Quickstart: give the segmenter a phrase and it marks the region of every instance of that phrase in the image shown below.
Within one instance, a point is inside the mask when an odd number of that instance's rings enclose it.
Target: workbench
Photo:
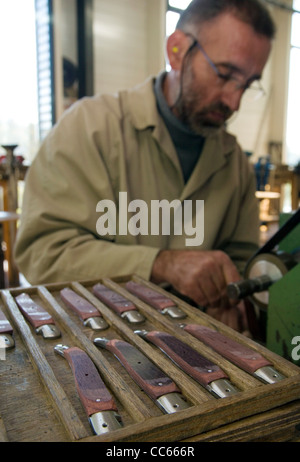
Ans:
[[[255,342],[236,332],[171,294],[167,293],[186,315],[184,322],[208,326],[264,355],[287,378],[275,384],[266,384],[242,370],[182,329],[179,322],[157,311],[126,290],[125,282],[132,279],[165,294],[163,289],[133,275],[126,278],[106,279],[7,289],[1,292],[1,309],[13,327],[15,346],[6,352],[5,360],[0,360],[0,440],[14,442],[175,442],[190,443],[201,442],[298,441],[300,433],[300,368]],[[123,339],[135,346],[172,378],[190,403],[190,407],[177,413],[166,415],[153,403],[129,376],[118,360],[109,353],[96,347],[92,340],[100,334],[83,325],[82,320],[63,303],[60,292],[66,286],[88,300],[101,312],[109,327],[100,336]],[[215,398],[173,363],[159,350],[134,333],[135,328],[95,297],[91,289],[98,281],[132,300],[146,319],[141,328],[149,330],[157,329],[170,333],[185,342],[226,371],[234,385],[241,391],[237,394],[223,399]],[[77,393],[70,367],[66,361],[54,354],[54,345],[61,343],[81,348],[89,355],[116,400],[124,426],[120,429],[103,435],[94,435]],[[52,315],[61,332],[61,339],[46,340],[31,327],[18,308],[14,297],[24,292],[41,305]]]

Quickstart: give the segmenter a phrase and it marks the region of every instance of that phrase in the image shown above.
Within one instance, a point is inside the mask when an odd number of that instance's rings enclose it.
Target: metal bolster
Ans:
[[[190,406],[180,393],[171,393],[164,395],[160,396],[157,400],[157,402],[159,406],[165,413],[169,414],[177,412],[181,410],[189,408]]]
[[[122,428],[123,426],[120,415],[113,411],[102,411],[91,415],[89,419],[95,433],[95,434],[100,435],[115,430]]]
[[[58,328],[53,324],[47,324],[49,325],[44,325],[40,326],[36,329],[36,333],[39,334],[40,334],[46,339],[53,339],[58,338],[62,335],[61,334]]]

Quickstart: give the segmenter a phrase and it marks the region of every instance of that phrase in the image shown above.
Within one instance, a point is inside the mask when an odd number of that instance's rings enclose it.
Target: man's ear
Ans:
[[[173,70],[180,70],[181,68],[183,59],[188,49],[191,44],[186,35],[180,30],[176,30],[168,37],[167,42],[166,49],[169,62],[170,65]]]

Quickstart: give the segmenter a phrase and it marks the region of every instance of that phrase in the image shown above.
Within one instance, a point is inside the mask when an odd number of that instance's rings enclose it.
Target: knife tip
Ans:
[[[64,356],[64,351],[69,348],[68,346],[61,344],[59,344],[54,347],[54,349],[55,353],[60,354],[58,355]]]
[[[147,331],[143,329],[144,330],[136,330],[133,332],[137,335],[138,335],[143,338],[147,338],[146,337],[148,333]]]
[[[110,340],[104,337],[98,337],[93,340],[93,341],[95,345],[103,348],[106,348],[106,346],[109,341]]]

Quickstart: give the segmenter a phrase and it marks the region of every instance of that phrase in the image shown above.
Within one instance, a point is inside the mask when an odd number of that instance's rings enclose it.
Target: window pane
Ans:
[[[291,41],[291,45],[294,46],[300,47],[300,14],[296,13],[295,12],[292,16],[292,26]]]
[[[169,5],[172,7],[180,9],[185,9],[191,2],[191,0],[169,0]]]
[[[180,16],[179,14],[171,11],[168,11],[166,15],[166,33],[167,37],[173,33],[174,31]]]
[[[36,31],[37,65],[38,87],[38,97],[39,127],[40,140],[43,140],[51,128],[55,121],[53,72],[53,61],[52,57],[53,53],[53,44],[51,38],[52,31],[51,16],[51,11],[52,9],[50,0],[35,0],[36,18]],[[48,98],[44,99],[46,94]]]
[[[300,0],[294,0],[293,5],[293,7],[295,10],[299,10],[300,12]]]
[[[291,52],[290,61],[289,93],[288,105],[287,128],[287,135],[286,139],[287,147],[287,163],[290,165],[295,165],[300,162],[299,128],[299,120],[300,90],[299,84],[300,78],[300,49],[296,48],[292,48]]]
[[[0,99],[1,103],[0,120],[0,144],[16,144],[20,147],[15,152],[23,155],[26,159],[31,160],[36,153],[39,142],[38,127],[37,96],[37,80],[35,34],[35,15],[34,0],[0,0],[0,60],[1,64],[0,83]]]

